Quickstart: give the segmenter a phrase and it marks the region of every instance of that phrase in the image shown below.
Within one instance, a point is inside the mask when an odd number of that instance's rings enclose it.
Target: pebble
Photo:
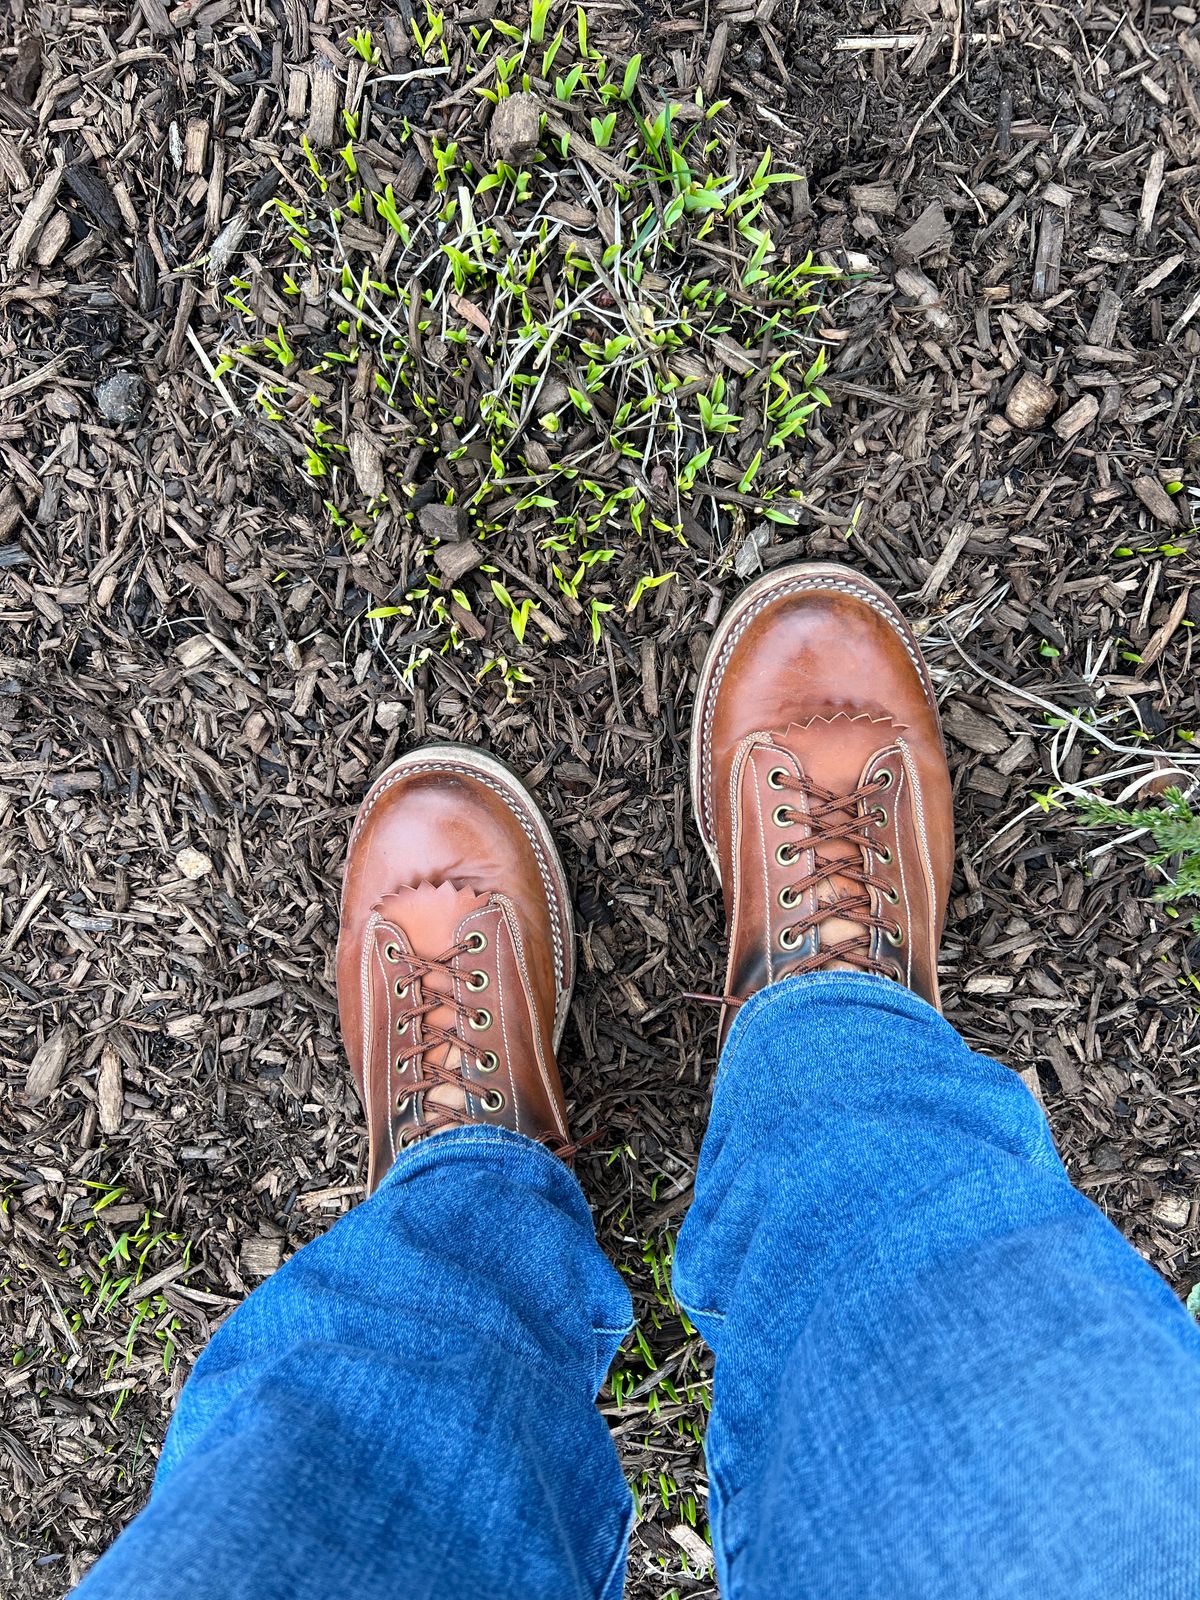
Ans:
[[[145,386],[141,378],[131,372],[119,372],[99,383],[95,392],[97,404],[101,414],[106,421],[115,425],[133,422],[140,417],[143,404]]]

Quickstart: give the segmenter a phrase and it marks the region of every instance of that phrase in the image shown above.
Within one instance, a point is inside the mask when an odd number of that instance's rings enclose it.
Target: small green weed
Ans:
[[[1078,803],[1085,822],[1092,827],[1111,827],[1137,831],[1148,835],[1153,847],[1148,863],[1153,867],[1170,868],[1166,881],[1155,889],[1155,899],[1167,906],[1170,915],[1176,915],[1178,903],[1200,898],[1200,816],[1180,788],[1173,787],[1163,792],[1160,805],[1138,808],[1126,808],[1095,799],[1081,799]],[[1200,929],[1199,913],[1191,919],[1191,927]]]
[[[279,434],[349,547],[402,548],[403,583],[363,615],[376,641],[394,643],[404,678],[435,650],[473,651],[477,677],[498,671],[511,698],[539,639],[561,641],[574,625],[593,639],[641,603],[670,606],[669,580],[688,564],[723,573],[755,517],[792,527],[801,509],[798,442],[825,395],[825,358],[809,329],[835,271],[779,244],[790,188],[802,180],[765,149],[746,154],[720,100],[664,96],[641,57],[607,59],[582,8],[554,33],[554,0],[535,0],[525,28],[500,19],[465,31],[427,3],[411,24],[419,71],[439,76],[439,95],[452,96],[462,80],[494,108],[520,94],[536,136],[518,151],[491,148],[478,127],[414,130],[389,109],[392,77],[369,29],[349,36],[359,101],[343,108],[344,147],[318,152],[303,138],[287,191],[266,201],[257,275],[232,278],[224,305],[241,326],[216,361],[214,380]],[[482,544],[465,576],[443,546]],[[396,149],[417,154],[425,172],[415,186]]]

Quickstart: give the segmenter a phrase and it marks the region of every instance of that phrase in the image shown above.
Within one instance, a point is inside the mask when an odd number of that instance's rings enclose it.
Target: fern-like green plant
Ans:
[[[1108,826],[1141,830],[1148,834],[1154,848],[1148,864],[1162,867],[1172,862],[1171,876],[1155,889],[1155,900],[1169,904],[1200,897],[1200,816],[1177,786],[1164,791],[1160,805],[1135,809],[1116,806],[1094,799],[1082,800],[1079,806],[1089,826]],[[1200,928],[1200,914],[1192,922],[1193,927]]]

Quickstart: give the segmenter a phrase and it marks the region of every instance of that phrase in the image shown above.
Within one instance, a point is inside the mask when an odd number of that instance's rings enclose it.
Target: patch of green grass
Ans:
[[[404,677],[436,650],[468,649],[513,692],[550,614],[598,642],[612,612],[632,610],[690,559],[721,573],[754,517],[794,525],[802,498],[796,445],[821,404],[825,353],[810,337],[811,320],[835,271],[778,243],[796,173],[778,168],[770,148],[746,154],[717,102],[664,96],[640,59],[606,59],[582,8],[553,34],[554,5],[537,0],[524,29],[498,20],[465,33],[429,5],[412,26],[419,68],[439,72],[439,95],[466,81],[493,107],[523,93],[538,136],[532,153],[494,151],[474,126],[450,136],[385,117],[386,69],[367,29],[347,42],[368,69],[361,102],[343,116],[350,142],[334,153],[302,144],[287,192],[266,202],[258,272],[231,280],[224,304],[240,327],[216,362],[216,379],[281,437],[351,550],[371,542],[406,551],[404,584],[365,616],[376,638],[395,644]],[[451,587],[438,570],[437,547],[473,539],[509,558],[503,574],[487,560]],[[373,132],[377,124],[419,157],[425,171],[416,188]]]

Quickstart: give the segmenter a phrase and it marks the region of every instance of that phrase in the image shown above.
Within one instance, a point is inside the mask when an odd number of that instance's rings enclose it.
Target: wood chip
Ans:
[[[948,331],[952,326],[952,320],[942,308],[942,295],[936,286],[925,274],[914,267],[905,266],[896,272],[896,283],[899,288],[914,299],[932,325],[941,331]]]
[[[42,230],[54,207],[63,181],[64,168],[54,167],[47,175],[26,208],[9,244],[8,264],[11,271],[19,271],[26,263]]]
[[[439,572],[451,584],[458,584],[460,580],[483,562],[488,552],[481,540],[467,540],[458,542],[440,544],[433,553],[433,561]]]
[[[65,1067],[78,1039],[78,1031],[72,1023],[64,1022],[52,1031],[37,1050],[28,1069],[25,1085],[25,1100],[31,1104],[36,1104],[48,1097],[58,1085]]]
[[[1175,600],[1168,616],[1144,647],[1139,652],[1139,660],[1135,670],[1135,676],[1140,678],[1155,665],[1179,627],[1186,613],[1190,595],[1190,588],[1183,588]]]
[[[277,1270],[282,1260],[282,1239],[257,1235],[251,1235],[243,1241],[239,1258],[239,1270],[245,1278],[263,1279]]]
[[[930,203],[907,230],[896,240],[893,253],[896,261],[902,264],[912,264],[932,253],[945,253],[951,242],[951,230],[941,204],[935,201]]]
[[[536,153],[539,145],[541,124],[541,104],[532,93],[517,93],[500,100],[493,110],[489,127],[489,142],[493,159],[517,167],[525,165]]]
[[[184,170],[190,174],[203,175],[206,170],[210,131],[210,126],[207,118],[195,118],[188,122],[184,143]]]
[[[857,210],[876,215],[895,216],[898,209],[898,194],[894,184],[887,181],[879,181],[864,185],[850,185],[849,196],[851,203]]]
[[[332,63],[322,55],[314,58],[310,66],[310,98],[308,136],[311,144],[317,148],[329,148],[333,145],[337,131],[340,94],[340,83]]]
[[[1065,442],[1071,440],[1091,425],[1095,420],[1099,412],[1099,403],[1093,395],[1085,394],[1060,417],[1052,425],[1055,433]]]
[[[124,1099],[122,1066],[120,1055],[113,1045],[106,1043],[102,1050],[97,1085],[98,1111],[100,1128],[106,1135],[117,1134],[122,1128]]]
[[[1041,378],[1030,372],[1024,372],[1012,388],[1005,406],[1005,416],[1014,426],[1026,429],[1041,428],[1058,400],[1054,389]]]
[[[1137,498],[1154,519],[1167,528],[1179,527],[1181,519],[1178,506],[1158,480],[1148,476],[1141,476],[1134,480],[1132,487]]]
[[[384,475],[381,451],[372,440],[360,432],[355,432],[349,439],[349,455],[356,482],[362,495],[370,501],[382,496],[384,491]]]

